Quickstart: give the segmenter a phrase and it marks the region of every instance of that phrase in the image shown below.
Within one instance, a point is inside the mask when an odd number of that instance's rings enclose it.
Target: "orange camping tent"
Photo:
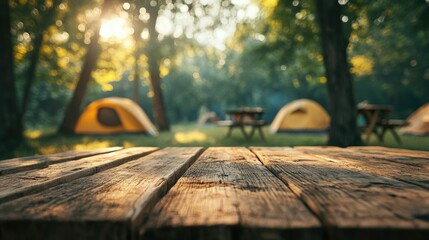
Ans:
[[[275,117],[271,124],[270,129],[273,133],[277,132],[286,131],[322,131],[326,130],[329,126],[330,122],[330,118],[328,114],[322,106],[316,102],[312,100],[306,99],[300,99],[292,102],[288,104],[281,108]]]
[[[404,134],[417,135],[425,135],[429,134],[429,103],[423,105],[408,117],[407,122],[410,124],[400,129],[400,133]]]
[[[139,105],[127,98],[109,97],[110,98],[105,98],[94,101],[88,105],[79,118],[75,129],[75,133],[82,134],[103,134],[122,133],[126,132],[135,133],[140,132],[147,133],[154,136],[158,134],[156,127],[152,123]]]

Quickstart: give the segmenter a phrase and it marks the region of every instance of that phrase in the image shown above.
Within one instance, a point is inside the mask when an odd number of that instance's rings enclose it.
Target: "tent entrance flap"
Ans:
[[[114,109],[107,107],[102,107],[98,109],[97,118],[98,121],[102,124],[106,126],[112,127],[113,126],[118,126],[122,125],[121,121],[118,114]]]

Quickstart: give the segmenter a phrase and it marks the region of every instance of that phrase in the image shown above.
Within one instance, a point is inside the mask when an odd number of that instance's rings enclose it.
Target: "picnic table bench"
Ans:
[[[265,111],[264,109],[259,107],[254,108],[246,107],[242,108],[227,110],[226,113],[230,118],[230,120],[218,121],[217,124],[219,126],[228,127],[227,137],[230,137],[233,129],[235,128],[239,128],[246,139],[251,139],[256,131],[258,131],[261,139],[266,140],[263,133],[262,128],[268,124],[262,119],[262,117]],[[246,127],[251,127],[250,132],[246,132]]]
[[[399,136],[396,131],[396,129],[408,125],[408,123],[406,120],[396,119],[389,119],[388,116],[393,109],[393,107],[389,105],[360,104],[358,106],[358,112],[364,117],[365,121],[365,125],[362,126],[362,129],[365,133],[365,137],[364,139],[366,143],[369,143],[370,138],[373,133],[375,134],[380,142],[384,142],[384,137],[387,131],[390,131],[398,143],[401,144],[401,140]]]
[[[347,148],[325,147],[211,147],[207,149],[196,147],[136,147],[132,148],[111,148],[18,158],[0,161],[0,239],[271,239],[310,239],[314,240],[361,239],[429,239],[429,152],[379,147],[351,147]]]

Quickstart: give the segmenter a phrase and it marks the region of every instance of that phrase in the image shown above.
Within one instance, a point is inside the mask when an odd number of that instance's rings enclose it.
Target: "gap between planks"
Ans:
[[[81,151],[75,150],[59,153],[49,154],[47,155],[31,156],[16,158],[5,160],[0,160],[0,176],[3,175],[10,174],[18,172],[27,171],[32,169],[45,168],[52,164],[61,163],[67,161],[74,160],[95,155],[117,151],[123,148],[121,147],[111,147],[109,148],[97,149],[87,150]]]
[[[165,148],[134,161],[130,161],[113,168],[50,188],[49,191],[44,191],[8,202],[0,204],[0,239],[59,239],[133,239],[136,232],[136,227],[159,200],[195,160],[201,152],[202,148],[191,147],[187,148]]]
[[[252,147],[252,151],[257,154],[262,163],[283,181],[323,220],[328,239],[378,239],[382,238],[397,239],[429,239],[429,223],[426,219],[429,215],[429,192],[423,188],[382,176],[369,173],[358,169],[350,168],[340,161],[332,161],[303,153],[290,148],[260,147]]]
[[[75,179],[94,174],[101,171],[111,168],[146,155],[158,150],[158,148],[150,147],[135,147],[112,152],[79,159],[73,159],[73,162],[69,157],[67,161],[59,160],[62,164],[49,165],[48,167],[41,169],[33,169],[29,171],[0,176],[0,181],[2,186],[0,189],[0,204],[9,201],[31,194],[39,192],[51,187],[71,181]]]
[[[256,158],[255,154],[242,147],[212,147],[207,149],[178,181],[176,185],[168,192],[154,208],[145,224],[141,227],[140,234],[142,239],[263,239],[322,239],[322,233],[319,221],[290,190],[285,184],[274,175]]]
[[[296,150],[331,161],[341,162],[343,164],[347,163],[348,167],[365,171],[369,173],[375,174],[388,177],[424,188],[429,190],[429,159],[425,159],[420,156],[416,157],[412,154],[415,151],[406,151],[410,153],[411,157],[407,157],[403,155],[391,154],[392,150],[387,149],[383,151],[384,148],[377,147],[375,152],[373,147],[364,148],[366,147],[355,148],[323,147],[295,147]]]

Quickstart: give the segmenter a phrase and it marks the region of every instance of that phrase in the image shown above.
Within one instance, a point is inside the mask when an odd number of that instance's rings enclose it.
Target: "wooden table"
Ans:
[[[262,118],[263,114],[265,112],[263,108],[258,107],[256,108],[244,107],[237,109],[227,110],[226,113],[230,118],[232,120],[222,121],[218,122],[218,125],[228,127],[227,137],[230,137],[233,129],[235,128],[239,128],[246,139],[251,139],[253,136],[255,131],[258,130],[259,134],[262,139],[265,139],[263,134],[262,127],[266,125]],[[251,128],[249,134],[246,130],[246,126],[249,126]]]
[[[365,121],[364,130],[365,128],[365,142],[368,143],[371,137],[372,133],[375,133],[381,142],[382,141],[382,137],[381,133],[379,133],[376,127],[380,123],[382,119],[387,119],[388,115],[393,109],[393,107],[388,105],[384,105],[364,104],[360,104],[362,105],[358,105],[358,113],[360,114],[364,117]]]
[[[70,152],[0,161],[0,239],[268,239],[309,239],[313,240],[364,239],[429,239],[429,152],[376,147],[337,148],[333,147],[222,147],[205,149],[198,147],[173,147],[161,149],[150,147],[114,148]]]

